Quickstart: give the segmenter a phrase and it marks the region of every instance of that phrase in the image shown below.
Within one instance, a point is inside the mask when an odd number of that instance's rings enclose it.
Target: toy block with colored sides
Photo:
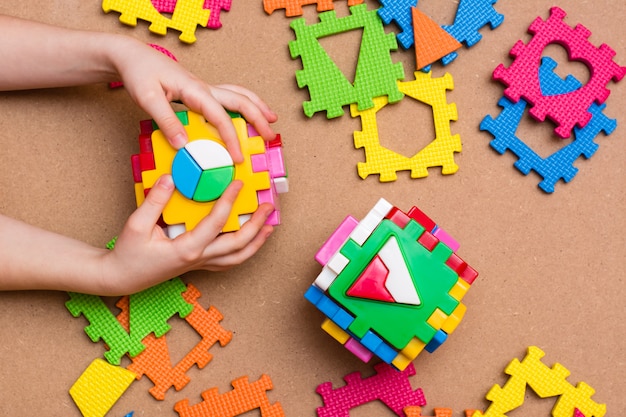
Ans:
[[[168,235],[172,238],[195,227],[202,219],[210,213],[215,203],[233,180],[240,180],[243,185],[222,232],[237,231],[264,202],[273,203],[275,210],[267,220],[268,224],[276,225],[280,223],[278,203],[278,194],[288,191],[287,173],[285,167],[280,136],[275,141],[265,142],[252,127],[241,116],[234,114],[231,119],[237,133],[244,158],[242,163],[234,163],[216,128],[207,122],[204,117],[191,111],[183,111],[177,113],[189,137],[188,143],[180,151],[173,148],[155,124],[150,121],[140,122],[139,153],[131,157],[137,205],[142,203],[148,191],[163,174],[171,174],[175,185],[175,192],[163,211],[162,219]]]
[[[374,355],[400,370],[404,370],[423,349],[432,352],[440,346],[455,329],[463,318],[466,308],[460,301],[479,274],[457,255],[458,243],[415,206],[406,214],[385,200],[381,199],[360,223],[349,215],[318,251],[315,259],[324,267],[304,297],[323,312],[327,319],[321,327],[366,363]]]

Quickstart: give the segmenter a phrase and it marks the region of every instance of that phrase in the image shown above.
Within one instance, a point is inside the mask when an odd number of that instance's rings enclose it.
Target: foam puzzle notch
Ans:
[[[408,377],[415,375],[415,369],[411,363],[404,371],[399,372],[385,363],[378,363],[374,368],[376,374],[364,379],[358,371],[344,376],[345,385],[334,389],[331,382],[322,383],[315,390],[322,398],[324,406],[316,408],[318,417],[349,417],[350,409],[378,400],[399,416],[404,416],[403,410],[409,406],[422,406],[427,403],[421,388],[413,390]]]
[[[133,172],[133,178],[141,178],[140,182],[135,182],[137,205],[143,204],[145,194],[163,174],[172,174],[176,189],[173,196],[167,204],[163,212],[163,221],[167,228],[168,235],[172,238],[185,231],[193,229],[203,218],[210,213],[217,200],[229,184],[234,180],[243,181],[243,187],[238,196],[222,231],[226,232],[239,230],[243,219],[250,216],[263,202],[271,202],[275,208],[266,223],[276,225],[280,223],[280,212],[278,194],[288,191],[287,172],[280,143],[266,143],[251,126],[242,117],[235,117],[231,119],[237,133],[244,159],[241,163],[233,163],[216,128],[201,115],[188,110],[177,113],[186,120],[185,127],[190,141],[183,149],[177,150],[172,147],[157,126],[151,133],[150,146],[144,151],[140,145],[140,157],[144,154],[146,159],[154,158],[154,168]],[[140,144],[145,140],[146,132],[139,135]],[[131,162],[138,156],[132,155]]]
[[[180,417],[234,417],[258,409],[261,417],[284,417],[284,413],[281,405],[278,401],[271,405],[266,393],[273,388],[272,382],[269,376],[264,374],[260,379],[254,382],[250,383],[247,376],[236,379],[232,382],[233,390],[219,395],[218,388],[212,388],[202,393],[203,402],[191,406],[188,399],[181,400],[175,404],[174,408]]]
[[[267,14],[271,14],[278,9],[285,9],[285,16],[288,17],[301,16],[303,13],[303,6],[316,4],[316,8],[317,12],[321,12],[334,10],[334,0],[263,0],[264,9]],[[347,2],[348,6],[352,6],[362,4],[364,0],[348,0]]]
[[[421,407],[415,406],[405,407],[404,412],[407,417],[426,417],[422,415],[422,411]],[[435,413],[434,417],[453,417],[453,410],[449,408],[434,408],[434,413]]]
[[[203,8],[204,0],[177,0],[175,8],[172,13],[171,18],[166,17],[159,13],[150,0],[102,0],[102,8],[105,13],[115,11],[120,13],[119,19],[121,23],[135,27],[138,19],[150,22],[149,29],[153,33],[165,36],[168,28],[170,28],[181,32],[179,39],[186,43],[194,43],[196,40],[195,31],[197,26],[207,26],[209,19],[210,11]]]
[[[121,367],[112,365],[101,359],[95,359],[72,386],[68,392],[81,412],[84,417],[104,417],[111,408],[129,387],[135,379],[135,375],[131,372]]]
[[[191,313],[193,306],[187,303],[181,295],[187,288],[178,277],[162,283],[130,296],[129,319],[129,331],[126,331],[101,298],[97,296],[70,292],[70,299],[65,303],[66,307],[75,318],[82,314],[91,323],[83,330],[94,343],[101,340],[110,348],[103,354],[110,364],[119,365],[121,358],[127,353],[132,357],[137,355],[145,349],[145,345],[141,342],[148,334],[153,333],[158,337],[166,333],[171,328],[167,322],[175,314],[184,317]]]
[[[166,335],[157,338],[153,335],[148,335],[142,342],[147,348],[132,359],[132,363],[126,368],[135,374],[139,380],[144,374],[154,383],[154,387],[150,388],[149,393],[158,400],[164,400],[167,390],[173,386],[178,392],[189,383],[191,379],[185,374],[194,364],[200,369],[204,368],[212,359],[209,349],[218,342],[222,347],[227,345],[232,339],[232,332],[228,331],[221,327],[220,322],[223,318],[220,312],[212,306],[207,311],[199,304],[198,300],[201,296],[200,292],[193,284],[188,284],[187,289],[182,295],[186,302],[193,305],[193,310],[184,319],[198,334],[202,338],[178,363],[172,366]],[[128,326],[129,308],[128,297],[124,297],[116,304],[122,312],[116,317],[124,326]]]
[[[559,363],[554,364],[551,368],[545,365],[541,360],[546,354],[538,347],[530,346],[523,360],[513,359],[505,369],[505,373],[510,376],[504,386],[494,385],[486,395],[491,404],[484,413],[475,412],[472,417],[506,417],[506,413],[523,406],[527,385],[541,398],[558,397],[550,415],[554,417],[570,417],[574,415],[576,410],[588,417],[603,417],[606,412],[606,405],[595,402],[591,397],[595,392],[593,388],[582,381],[574,386],[565,379],[571,374],[568,370]]]
[[[447,103],[447,91],[454,89],[453,77],[448,73],[441,77],[433,77],[431,73],[416,72],[414,81],[398,82],[398,88],[407,96],[427,105],[432,108],[435,129],[434,138],[431,142],[412,156],[401,155],[381,145],[379,137],[377,118],[377,113],[389,103],[385,97],[374,98],[374,108],[362,111],[352,104],[350,109],[352,117],[361,117],[362,131],[354,131],[354,144],[356,149],[363,148],[365,152],[365,162],[357,163],[357,170],[360,177],[364,179],[371,174],[379,174],[379,181],[384,182],[395,181],[397,177],[397,171],[410,170],[410,178],[422,178],[428,176],[428,168],[440,166],[442,174],[446,175],[453,174],[459,169],[454,160],[454,154],[462,151],[460,135],[451,133],[450,123],[457,120],[458,116],[455,103]]]
[[[338,19],[334,10],[328,11],[320,14],[318,23],[307,25],[303,17],[295,20],[290,25],[297,38],[289,43],[290,54],[293,59],[300,57],[303,69],[296,71],[297,84],[301,88],[308,87],[310,100],[303,103],[304,113],[311,118],[314,113],[325,110],[328,119],[344,115],[343,106],[355,103],[360,111],[373,107],[375,97],[386,96],[389,102],[398,102],[404,95],[398,90],[397,81],[405,78],[402,63],[393,63],[389,52],[398,49],[394,33],[385,33],[383,25],[375,10],[368,11],[366,3],[350,7],[350,15]],[[319,38],[359,29],[363,30],[354,82],[349,81],[318,42]]]
[[[347,348],[366,361],[373,355],[400,370],[405,369],[426,346],[430,352],[438,348],[457,327],[464,315],[466,307],[460,302],[476,278],[478,273],[445,244],[441,242],[418,222],[382,198],[360,223],[348,216],[322,248],[323,255],[316,258],[324,266],[311,287],[305,292],[305,298],[335,324],[337,329],[326,322],[322,327]],[[416,208],[410,213],[424,221],[427,216],[416,216]],[[362,348],[369,350],[371,355],[361,353]],[[432,229],[438,228],[433,222]]]
[[[592,115],[589,110],[592,103],[603,104],[611,92],[606,86],[611,80],[619,82],[626,73],[626,67],[622,67],[614,62],[615,51],[606,44],[596,47],[588,39],[592,33],[580,24],[573,28],[564,22],[566,13],[558,7],[551,7],[549,18],[544,21],[539,17],[534,20],[527,31],[533,36],[527,45],[518,40],[509,53],[514,59],[508,69],[501,64],[493,71],[493,78],[502,82],[506,86],[504,95],[516,104],[522,98],[531,105],[530,115],[541,122],[547,117],[556,124],[554,131],[558,137],[569,138],[575,126],[584,127],[591,119]],[[584,86],[566,94],[550,95],[543,94],[540,80],[537,74],[542,52],[547,45],[557,43],[566,49],[570,60],[581,62],[588,67],[590,78]]]
[[[400,32],[395,35],[400,44],[405,50],[414,45],[414,27],[411,9],[417,7],[418,0],[379,0],[381,6],[378,10],[378,14],[385,25],[389,25],[393,21],[400,28]]]
[[[503,96],[498,103],[502,110],[495,119],[487,115],[480,124],[480,129],[489,132],[494,138],[490,143],[491,147],[502,155],[507,149],[519,157],[514,166],[526,176],[532,169],[543,178],[538,186],[546,193],[554,192],[556,183],[561,179],[566,183],[571,181],[579,171],[573,164],[580,157],[591,158],[599,147],[595,140],[601,132],[608,136],[614,131],[617,125],[616,120],[608,118],[603,112],[605,105],[592,104],[588,110],[592,116],[591,120],[584,128],[574,127],[574,139],[557,151],[545,158],[541,157],[517,136],[516,132],[527,107],[526,101],[521,98],[516,104]],[[581,83],[571,75],[564,80],[553,72],[556,62],[546,56],[539,71],[546,94],[559,94]]]

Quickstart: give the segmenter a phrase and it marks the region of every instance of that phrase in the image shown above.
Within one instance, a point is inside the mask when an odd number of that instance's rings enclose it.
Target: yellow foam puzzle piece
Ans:
[[[248,137],[247,122],[242,118],[234,118],[232,120],[239,139],[242,153],[244,158],[243,162],[234,165],[235,169],[234,180],[242,180],[243,186],[235,202],[222,232],[234,231],[240,229],[239,216],[253,213],[259,206],[257,195],[257,191],[270,189],[270,177],[268,171],[253,172],[251,155],[265,153],[265,145],[263,139],[259,136]],[[163,211],[163,220],[169,225],[184,224],[186,230],[192,230],[205,217],[210,213],[216,201],[198,202],[187,198],[176,189],[173,195]],[[150,189],[162,174],[171,174],[172,163],[178,151],[171,146],[160,130],[155,130],[152,134],[152,143],[155,162],[155,170],[142,171],[142,181],[145,189]],[[225,147],[226,146],[220,137],[217,129],[206,121],[203,116],[188,110],[188,125],[184,126],[190,142],[197,140],[212,140]]]
[[[159,13],[150,0],[103,0],[102,4],[102,8],[104,12],[116,11],[121,13],[119,19],[123,24],[135,27],[138,19],[144,20],[150,22],[149,30],[154,33],[161,35],[166,35],[168,27],[182,32],[178,39],[187,43],[192,43],[196,41],[195,31],[197,25],[206,26],[209,20],[210,10],[204,8],[204,0],[178,0],[170,19]]]
[[[411,170],[411,178],[420,178],[428,176],[428,167],[441,166],[443,175],[454,173],[459,169],[454,160],[454,153],[462,150],[460,135],[451,135],[450,122],[458,119],[456,104],[447,102],[446,91],[454,88],[452,76],[448,73],[441,77],[433,78],[431,73],[424,73],[418,70],[415,74],[415,80],[407,82],[398,82],[399,90],[406,95],[432,107],[435,130],[435,138],[425,147],[411,157],[404,156],[380,145],[376,116],[377,112],[388,104],[387,98],[383,96],[374,99],[374,107],[360,112],[354,103],[350,107],[352,117],[360,116],[363,130],[354,132],[354,144],[356,148],[364,148],[366,161],[357,165],[359,175],[364,178],[371,174],[380,174],[379,181],[384,182],[395,181],[397,177],[396,171]]]
[[[69,393],[84,417],[103,417],[128,388],[136,378],[135,374],[119,366],[111,365],[107,361],[98,358],[92,362],[70,389]]]
[[[527,356],[520,362],[517,358],[510,362],[505,371],[510,377],[503,387],[495,384],[485,396],[492,403],[484,413],[477,411],[471,417],[505,417],[507,413],[523,405],[527,384],[541,398],[559,396],[551,413],[553,417],[572,417],[576,408],[587,417],[603,417],[606,412],[606,405],[597,403],[590,398],[595,392],[593,388],[582,381],[575,387],[566,380],[571,373],[558,362],[551,368],[542,363],[541,358],[546,354],[540,349],[532,345],[528,349]]]

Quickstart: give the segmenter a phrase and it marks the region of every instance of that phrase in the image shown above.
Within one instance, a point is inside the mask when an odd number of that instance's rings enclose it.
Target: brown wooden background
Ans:
[[[314,388],[325,380],[342,387],[342,375],[358,370],[371,375],[373,365],[361,363],[319,328],[324,317],[302,297],[321,269],[312,256],[346,214],[361,219],[381,196],[405,211],[416,204],[462,243],[459,254],[481,273],[465,300],[469,310],[460,327],[435,354],[422,353],[414,362],[417,372],[411,383],[424,389],[428,403],[423,413],[432,415],[432,407],[452,407],[458,417],[465,408],[486,408],[485,394],[494,383],[505,383],[504,368],[512,358],[522,358],[528,346],[535,345],[546,351],[545,364],[561,363],[571,371],[570,383],[586,382],[596,389],[594,400],[608,404],[608,416],[626,411],[624,374],[626,370],[625,286],[626,202],[624,195],[626,136],[623,121],[626,85],[612,83],[605,113],[618,120],[618,129],[610,137],[599,136],[600,149],[590,160],[578,159],[579,175],[569,184],[558,183],[554,194],[548,196],[537,187],[538,175],[523,176],[512,165],[516,158],[511,154],[499,155],[489,147],[490,135],[477,129],[485,114],[498,115],[503,86],[490,78],[498,63],[511,64],[507,53],[518,39],[530,40],[526,30],[535,17],[547,18],[551,5],[564,7],[569,25],[581,23],[592,31],[591,42],[609,44],[617,53],[616,62],[626,66],[625,3],[607,0],[552,3],[546,0],[500,1],[495,8],[506,17],[497,30],[483,29],[484,39],[447,67],[434,66],[434,75],[453,74],[455,89],[447,97],[458,106],[459,120],[452,124],[452,132],[462,135],[463,151],[455,157],[460,169],[455,175],[444,176],[435,168],[424,179],[410,179],[405,171],[392,183],[380,183],[375,175],[363,180],[356,175],[356,163],[364,159],[363,150],[353,148],[352,132],[360,129],[360,121],[347,115],[329,121],[321,112],[308,120],[301,108],[309,93],[297,87],[294,74],[302,62],[290,58],[287,44],[295,37],[282,10],[266,16],[260,0],[234,0],[231,11],[222,14],[223,27],[216,31],[198,28],[196,44],[182,45],[175,31],[162,38],[150,34],[144,21],[135,28],[120,25],[117,13],[103,14],[99,1],[57,0],[30,2],[4,0],[0,12],[69,27],[122,33],[165,46],[188,68],[211,83],[237,83],[259,93],[280,115],[275,128],[283,135],[291,189],[281,200],[283,223],[260,253],[248,263],[225,273],[191,273],[182,278],[202,290],[201,305],[217,307],[224,315],[223,326],[235,333],[229,346],[212,348],[213,360],[204,370],[191,369],[192,382],[180,392],[169,391],[165,401],[159,403],[146,392],[153,384],[146,378],[134,383],[109,414],[119,417],[134,409],[136,416],[176,415],[172,405],[184,397],[197,404],[201,391],[216,386],[223,392],[230,390],[230,381],[245,374],[253,381],[266,372],[275,383],[269,399],[281,402],[288,417],[311,417],[322,403]],[[105,85],[0,94],[2,158],[0,165],[0,212],[102,247],[119,230],[134,207],[129,155],[137,152],[138,121],[147,117],[122,90],[111,91]],[[64,306],[67,294],[51,292],[0,293],[0,416],[79,416],[67,391],[90,362],[103,354],[103,344],[91,342],[82,330],[87,320],[72,317]],[[379,115],[382,143],[407,156],[431,141],[432,117],[428,108],[405,99]],[[350,33],[322,40],[345,73],[354,72],[359,40]],[[564,145],[550,136],[552,125],[524,122],[518,134],[545,156]],[[172,354],[177,361],[198,339],[180,319],[172,319]],[[420,7],[440,23],[451,23],[457,2],[421,0]],[[525,406],[509,416],[548,416],[555,399],[539,401],[531,393]],[[559,72],[586,76],[584,67],[567,64],[564,49],[554,46],[547,52],[560,60]],[[351,416],[392,416],[381,403],[372,403],[352,411]],[[391,58],[403,64],[409,81],[415,64],[412,52],[397,51]],[[316,22],[315,6],[306,7],[306,21]],[[348,12],[344,1],[336,1],[339,16]]]

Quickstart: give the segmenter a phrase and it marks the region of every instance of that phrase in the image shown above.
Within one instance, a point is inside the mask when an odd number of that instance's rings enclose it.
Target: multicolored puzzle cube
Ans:
[[[282,143],[279,136],[273,141],[265,142],[252,126],[236,113],[232,115],[232,121],[239,139],[244,161],[240,163],[234,163],[217,130],[201,115],[191,111],[182,111],[177,113],[189,137],[188,143],[178,151],[172,147],[154,122],[150,120],[142,121],[139,139],[140,153],[131,157],[137,205],[142,203],[147,193],[161,175],[171,174],[176,188],[174,194],[163,211],[162,224],[171,238],[192,229],[210,213],[215,203],[232,181],[241,180],[243,185],[222,232],[237,231],[264,202],[272,203],[275,209],[266,222],[273,225],[280,225],[280,213],[277,195],[288,191],[288,181],[282,151]]]
[[[351,216],[347,217],[318,251],[315,258],[324,267],[304,297],[327,316],[321,327],[358,357],[367,362],[374,356],[403,371],[423,349],[432,352],[440,346],[455,329],[467,311],[461,300],[479,274],[456,254],[459,245],[453,238],[416,207],[405,213],[381,198],[361,222]]]

